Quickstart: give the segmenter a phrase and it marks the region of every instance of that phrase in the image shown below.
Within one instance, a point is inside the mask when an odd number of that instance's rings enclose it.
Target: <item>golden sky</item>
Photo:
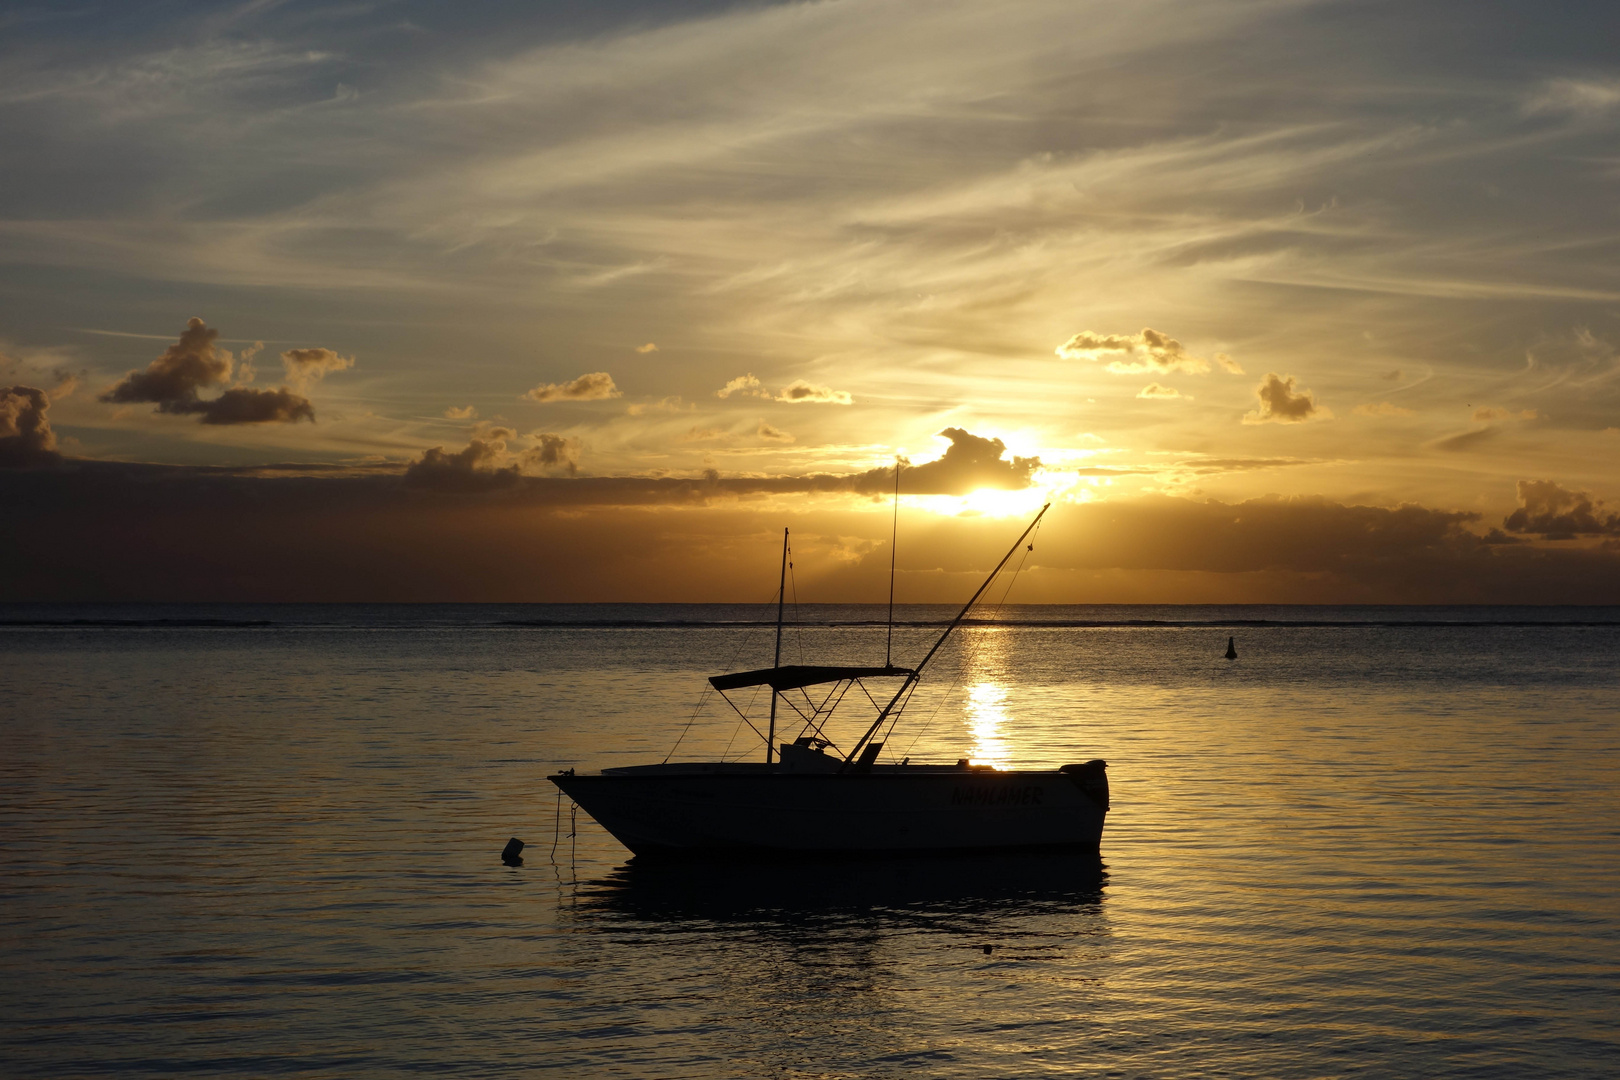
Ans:
[[[1620,269],[1613,234],[1620,177],[1620,17],[1602,5],[1141,2],[478,5],[259,3],[9,5],[0,24],[0,498],[0,554],[14,566],[0,598],[757,600],[769,594],[779,528],[793,527],[804,577],[827,600],[881,600],[888,559],[884,469],[900,455],[917,467],[902,499],[901,599],[952,600],[1044,501],[1055,503],[1019,599],[1029,602],[1620,602],[1620,358]]]

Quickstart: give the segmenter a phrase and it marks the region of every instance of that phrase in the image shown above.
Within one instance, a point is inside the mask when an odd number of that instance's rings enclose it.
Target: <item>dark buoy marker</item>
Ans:
[[[1228,647],[1225,653],[1225,658],[1229,660],[1235,660],[1237,657],[1237,652],[1235,648],[1235,637],[1229,637],[1229,642]]]
[[[501,854],[501,861],[508,866],[515,867],[524,864],[520,854],[525,845],[523,841],[513,836],[508,842]]]

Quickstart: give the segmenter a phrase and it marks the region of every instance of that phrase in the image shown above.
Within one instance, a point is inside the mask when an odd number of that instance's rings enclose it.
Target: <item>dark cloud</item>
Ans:
[[[949,439],[951,444],[940,459],[902,469],[901,490],[907,494],[965,494],[983,488],[1014,490],[1029,487],[1033,471],[1042,465],[1038,457],[1015,457],[1004,459],[1007,447],[1001,439],[981,437],[955,427],[939,431],[938,436]],[[855,489],[864,493],[880,493],[893,490],[894,475],[892,466],[869,471],[855,478]]]
[[[195,402],[184,411],[201,414],[203,424],[222,425],[281,422],[290,423],[305,419],[313,423],[315,419],[313,405],[308,399],[284,387],[273,390],[234,387],[226,390],[219,398]]]
[[[1517,482],[1517,494],[1520,506],[1503,521],[1503,528],[1515,533],[1540,534],[1549,539],[1566,539],[1581,535],[1620,535],[1620,513],[1602,513],[1602,502],[1593,500],[1587,492],[1571,491],[1552,481],[1522,480]]]
[[[1427,552],[1477,548],[1478,539],[1464,528],[1480,515],[1408,504],[1392,508],[1346,505],[1317,497],[1268,497],[1237,503],[1158,497],[1088,504],[1081,514],[1087,526],[1048,537],[1047,545],[1062,548],[1064,564],[1078,567],[1216,571],[1234,573],[1282,570],[1305,572],[1339,571],[1370,579],[1379,564]]]
[[[102,394],[99,400],[112,403],[155,403],[161,412],[182,413],[194,412],[200,389],[227,383],[232,375],[233,359],[229,351],[217,348],[218,330],[208,327],[201,318],[192,317],[176,344],[170,346],[143,371],[132,371],[121,381]]]
[[[835,601],[877,599],[887,581],[887,519],[848,499],[760,501],[762,494],[851,493],[858,477],[525,478],[493,466],[499,455],[475,445],[455,455],[436,448],[411,467],[409,488],[398,473],[357,475],[319,469],[290,473],[73,461],[56,470],[0,470],[0,505],[11,512],[0,534],[0,599],[343,600],[757,600],[775,580],[782,514],[793,513],[806,546],[797,563],[802,591],[820,573],[816,596]],[[1036,544],[1026,585],[1051,602],[1170,602],[1191,595],[1222,603],[1614,603],[1620,600],[1620,549],[1477,536],[1473,514],[1423,506],[1357,506],[1310,498],[1271,498],[1229,503],[1158,496],[1053,506]],[[944,602],[970,591],[1019,525],[1004,519],[958,518],[911,523],[910,569],[902,546],[902,589],[911,599]],[[840,569],[809,555],[817,536],[849,538]],[[485,497],[444,502],[423,489],[485,490]],[[198,573],[197,550],[231,553]],[[536,551],[567,573],[534,573]]]
[[[1256,390],[1259,403],[1255,411],[1243,415],[1244,424],[1257,424],[1269,422],[1296,423],[1330,416],[1329,411],[1318,405],[1311,391],[1307,389],[1296,390],[1295,376],[1280,376],[1268,372]]]
[[[105,403],[155,403],[161,413],[199,416],[203,424],[220,425],[267,423],[290,423],[305,419],[314,422],[314,409],[309,399],[284,386],[270,391],[237,386],[225,388],[218,398],[202,399],[200,390],[229,384],[233,371],[233,354],[217,346],[218,330],[207,326],[201,318],[192,317],[181,337],[143,371],[133,371],[99,397]],[[301,370],[303,380],[353,364],[338,357],[338,367],[333,367],[326,356],[337,357],[328,349],[306,349],[282,353],[290,371]]]
[[[0,468],[22,468],[54,465],[61,460],[47,414],[50,406],[50,396],[42,389],[21,385],[0,388]]]
[[[536,467],[548,470],[561,470],[571,476],[577,473],[581,449],[579,440],[555,434],[535,432],[530,437],[535,444],[521,455],[519,461],[520,466]]]
[[[582,375],[568,382],[560,384],[541,384],[526,392],[523,397],[537,402],[606,400],[623,396],[608,372],[594,372]]]
[[[517,465],[501,467],[497,464],[505,449],[504,438],[497,437],[489,439],[472,438],[466,448],[454,453],[447,453],[442,446],[425,450],[422,457],[408,466],[404,475],[404,485],[409,487],[451,492],[480,492],[512,487],[521,480],[521,472]],[[511,434],[505,429],[495,429],[501,435]]]

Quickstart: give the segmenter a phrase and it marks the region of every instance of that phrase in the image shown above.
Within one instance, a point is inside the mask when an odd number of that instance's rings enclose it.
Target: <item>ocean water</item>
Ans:
[[[1620,1071],[1620,610],[1600,608],[1012,608],[960,631],[940,654],[889,745],[896,755],[1017,767],[1108,759],[1113,798],[1098,865],[1063,856],[699,868],[639,864],[544,779],[548,772],[675,758],[758,757],[760,742],[702,688],[707,675],[770,663],[773,631],[766,608],[682,606],[9,606],[0,618],[0,1075],[831,1077],[1598,1077]],[[804,608],[784,639],[784,660],[881,662],[887,641],[882,608]],[[933,640],[942,608],[901,608],[894,658],[913,663]],[[500,864],[508,837],[527,841],[522,867]]]

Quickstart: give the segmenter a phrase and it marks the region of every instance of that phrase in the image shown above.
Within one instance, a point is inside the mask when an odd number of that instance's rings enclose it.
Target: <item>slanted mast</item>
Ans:
[[[785,528],[774,662],[772,667],[712,676],[708,682],[766,743],[766,765],[774,761],[778,699],[789,691],[830,684],[832,688],[819,704],[805,695],[808,714],[791,700],[787,704],[805,721],[804,730],[813,731],[821,746],[835,745],[823,733],[823,725],[851,687],[868,678],[899,678],[904,680],[887,703],[878,708],[876,719],[843,757],[839,772],[854,764],[864,748],[868,752],[858,759],[863,767],[871,762],[881,744],[871,740],[891,716],[898,718],[900,707],[919,680],[922,671],[1040,522],[1051,504],[1042,508],[915,668],[895,666],[888,655],[883,666],[780,664],[789,534]],[[769,730],[762,734],[727,695],[726,691],[767,685],[771,691]],[[889,626],[892,635],[892,607]],[[877,705],[867,691],[868,700]]]

